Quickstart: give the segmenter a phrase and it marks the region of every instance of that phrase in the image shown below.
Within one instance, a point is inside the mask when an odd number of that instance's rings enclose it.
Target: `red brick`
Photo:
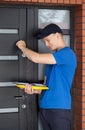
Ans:
[[[85,121],[83,122],[82,120],[82,130],[85,130]]]
[[[78,79],[77,77],[75,81],[76,83],[75,84],[75,88],[78,89],[82,89],[82,83],[81,82],[83,81],[79,80]],[[75,96],[75,93],[74,94]]]
[[[51,0],[45,0],[45,3],[51,3]]]
[[[75,124],[74,122],[74,129],[77,130],[82,130],[82,125],[79,125],[77,121]]]
[[[85,56],[85,50],[83,48],[82,53],[82,55]]]
[[[81,102],[82,100],[81,94],[79,97],[79,95],[75,95],[75,97],[76,101],[77,101]]]
[[[80,17],[82,14],[82,10],[80,9],[78,10],[77,8],[75,15],[75,17]]]
[[[82,87],[83,91],[82,89],[82,94],[85,90],[83,88],[84,88],[85,88],[85,83],[82,83]]]
[[[57,3],[57,0],[51,0],[51,3]]]
[[[82,115],[82,122],[85,121],[85,115]]]
[[[38,0],[31,0],[31,2],[38,2]]]
[[[25,2],[31,2],[31,0],[25,0]]]
[[[74,110],[77,110],[75,112],[76,116],[77,114],[81,114],[82,112],[82,111],[81,107],[78,107]]]
[[[78,70],[78,66],[79,68],[82,61],[82,54],[76,54],[78,62],[77,68]]]
[[[85,109],[85,102],[82,102],[82,109]]]
[[[75,20],[76,23],[82,23],[82,17],[76,17]]]
[[[82,10],[82,17],[85,17],[85,10]]]
[[[82,75],[82,82],[81,80],[82,83],[85,82],[85,76]],[[82,85],[82,89],[85,89],[85,85]],[[84,67],[84,69],[85,69],[85,68]]]
[[[82,32],[82,31],[83,30],[80,29],[76,30],[76,32],[75,36],[78,36],[76,37],[81,36]]]
[[[81,56],[82,52],[81,48],[80,50],[77,50],[76,53],[77,54]]]
[[[83,3],[82,6],[82,10],[85,9],[85,3]]]
[[[6,2],[7,1],[8,4],[8,1],[11,1],[9,0],[3,0],[5,1],[1,0],[0,2]]]
[[[82,39],[82,43],[85,43],[85,36],[83,36]]]
[[[85,23],[82,23],[82,28],[84,31],[85,27]]]
[[[82,106],[81,108],[82,105],[79,105],[78,102],[75,101],[74,103],[75,109],[76,110],[80,112],[82,110]]]
[[[82,49],[82,43],[77,43],[76,46],[76,51],[78,49]]]
[[[83,29],[82,32],[82,36],[85,36],[85,29]]]
[[[60,3],[64,4],[64,1],[62,0],[57,0],[58,3]]]
[[[85,89],[85,83],[83,81],[82,84],[82,89]]]
[[[75,119],[74,126],[75,130],[82,130],[82,122],[80,121],[76,121]]]
[[[85,102],[85,95],[81,96],[82,100],[80,101]]]
[[[76,75],[81,75],[82,74],[82,70],[79,69],[79,71],[77,68]]]
[[[80,110],[82,107],[82,103],[81,102],[77,102],[76,100],[75,105],[76,110],[79,106]]]
[[[82,109],[82,114],[85,115],[85,109]]]
[[[85,70],[83,68],[82,73],[82,75],[85,76]]]
[[[76,89],[76,95],[80,95],[81,96],[82,95],[82,91],[80,87],[79,89]]]
[[[82,90],[82,95],[85,95],[85,89]],[[83,84],[83,83],[82,82],[82,84]],[[85,87],[85,84],[84,85]]]
[[[76,4],[82,4],[82,0],[76,0]]]
[[[81,56],[77,56],[77,61],[79,62],[83,61],[82,60]]]
[[[76,4],[76,0],[70,0],[70,4]]]
[[[82,63],[82,68],[80,69],[85,69],[85,63]]]
[[[18,2],[24,2],[24,0],[18,0]],[[12,1],[13,0],[11,0],[11,1]]]
[[[81,81],[82,83],[82,77],[83,76],[80,75],[76,76],[76,78],[77,81],[75,82],[80,82]],[[82,86],[76,86],[80,88]],[[83,78],[83,80],[84,80],[84,79]]]
[[[85,23],[85,17],[82,17],[82,22]]]
[[[44,0],[38,0],[39,3],[44,3]]]
[[[70,2],[70,0],[64,0],[64,4],[69,4]]]
[[[85,76],[82,76],[82,82],[85,82]],[[84,69],[85,69],[85,68],[84,67]],[[85,89],[85,86],[84,87]]]
[[[82,37],[81,36],[79,37],[75,37],[75,43],[77,44],[78,43],[82,43]]]
[[[82,48],[85,49],[85,43],[82,43]]]
[[[83,117],[79,114],[76,114],[75,117],[75,119],[78,123],[79,124],[81,125],[81,122],[79,122],[82,118]]]
[[[75,25],[75,29],[76,31],[80,29],[81,31],[82,27],[82,25],[83,24],[79,23]]]
[[[80,11],[78,10],[82,11],[82,5],[77,5],[76,7],[75,5],[76,13],[78,12],[76,11]]]

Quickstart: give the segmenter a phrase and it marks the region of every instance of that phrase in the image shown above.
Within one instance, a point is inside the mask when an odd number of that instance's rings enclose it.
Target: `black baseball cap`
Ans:
[[[62,34],[62,31],[58,25],[52,23],[46,26],[42,29],[38,29],[37,34],[36,32],[35,36],[37,39],[42,39],[47,36],[53,33],[56,33],[57,32]]]

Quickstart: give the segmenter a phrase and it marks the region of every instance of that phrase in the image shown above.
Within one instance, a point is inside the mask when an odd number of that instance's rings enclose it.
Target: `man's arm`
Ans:
[[[26,47],[26,43],[23,41],[21,40],[17,42],[16,45],[25,55],[28,59],[35,63],[46,64],[56,64],[56,63],[55,59],[51,53],[47,53],[41,54],[31,50],[32,49],[30,49]]]

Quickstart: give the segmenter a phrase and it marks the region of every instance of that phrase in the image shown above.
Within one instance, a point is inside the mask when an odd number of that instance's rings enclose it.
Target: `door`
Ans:
[[[30,95],[25,94],[23,90],[21,90],[15,86],[15,82],[18,81],[22,81],[27,82],[36,81],[37,77],[35,74],[37,66],[32,63],[22,56],[21,52],[19,51],[15,45],[16,41],[17,41],[20,39],[22,39],[26,41],[26,42],[29,41],[27,37],[28,35],[26,34],[30,34],[29,37],[30,35],[31,39],[30,41],[34,39],[31,36],[31,31],[34,26],[33,16],[32,15],[33,12],[30,8],[29,11],[26,9],[15,8],[11,7],[13,8],[0,8],[0,130],[37,130],[37,104],[36,106],[37,97],[34,95],[30,96]],[[35,48],[36,49],[32,44],[28,43],[28,45]],[[32,22],[30,24],[29,22],[32,18]]]

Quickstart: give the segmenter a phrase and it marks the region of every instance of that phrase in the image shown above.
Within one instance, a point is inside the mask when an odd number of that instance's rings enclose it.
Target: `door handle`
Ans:
[[[25,58],[26,57],[24,53],[22,53],[22,57]]]

